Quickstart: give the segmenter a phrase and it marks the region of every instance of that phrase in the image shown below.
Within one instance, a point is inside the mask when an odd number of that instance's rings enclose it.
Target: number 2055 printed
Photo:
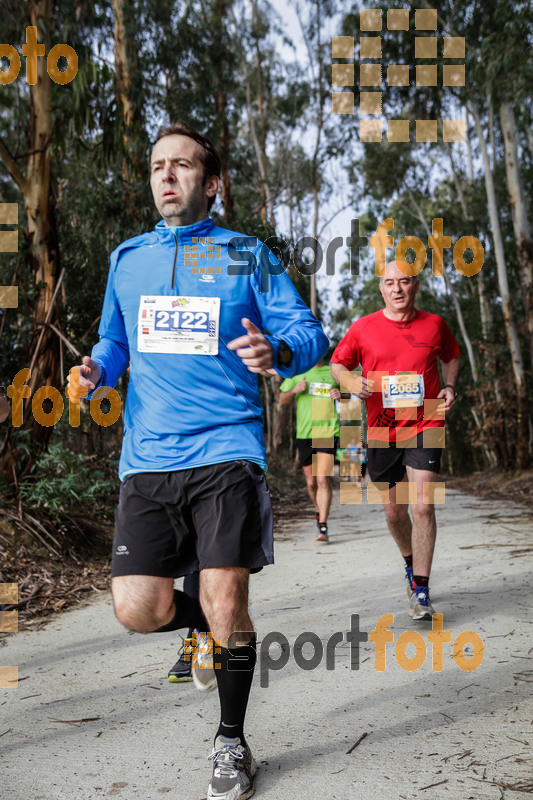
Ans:
[[[216,323],[210,319],[208,313],[204,312],[197,312],[178,310],[173,312],[169,312],[164,310],[159,310],[155,312],[154,326],[155,330],[164,331],[168,331],[185,330],[209,333],[211,335],[216,335]]]

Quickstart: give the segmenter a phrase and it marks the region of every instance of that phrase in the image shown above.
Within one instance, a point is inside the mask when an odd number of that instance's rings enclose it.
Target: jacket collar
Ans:
[[[155,227],[155,231],[159,238],[164,240],[171,239],[175,236],[178,238],[178,241],[190,239],[192,237],[205,237],[213,235],[214,223],[211,217],[207,217],[204,219],[191,225],[181,226],[167,226],[164,220],[160,220]]]

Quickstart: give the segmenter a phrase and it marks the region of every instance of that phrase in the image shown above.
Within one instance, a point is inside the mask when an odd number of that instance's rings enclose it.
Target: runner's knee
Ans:
[[[150,598],[149,602],[144,601],[141,596],[114,589],[113,596],[115,614],[120,623],[130,630],[141,633],[149,633],[169,623],[172,610],[172,600],[167,596],[162,596],[158,598]]]
[[[394,503],[384,504],[386,518],[389,524],[395,525],[405,521],[408,517],[408,506]]]
[[[115,603],[115,614],[120,623],[130,630],[140,633],[147,633],[155,631],[169,622],[168,615],[157,615],[156,610],[144,611],[126,603]]]
[[[415,519],[422,522],[432,522],[435,518],[435,508],[433,504],[422,503],[418,503],[411,506],[411,511]]]
[[[316,490],[317,486],[317,480],[315,476],[311,476],[305,475],[308,489],[312,490]]]

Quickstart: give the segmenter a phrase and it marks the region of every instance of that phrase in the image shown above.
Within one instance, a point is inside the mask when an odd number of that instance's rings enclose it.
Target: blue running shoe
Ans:
[[[405,570],[405,579],[407,582],[407,594],[409,601],[413,591],[413,571],[412,567],[407,567],[406,565]]]
[[[432,616],[435,612],[431,604],[429,593],[429,587],[418,586],[413,588],[413,591],[410,598],[410,606],[409,613],[414,620],[431,620]]]

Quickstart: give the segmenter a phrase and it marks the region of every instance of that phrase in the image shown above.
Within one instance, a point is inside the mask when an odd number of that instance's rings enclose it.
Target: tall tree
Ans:
[[[123,159],[123,176],[126,183],[139,173],[146,175],[146,166],[142,151],[139,147],[139,140],[142,136],[142,126],[144,93],[142,82],[142,69],[139,62],[139,46],[137,40],[138,11],[129,0],[112,0],[114,24],[114,50],[117,104],[122,113],[118,118],[121,134],[124,154]]]
[[[491,225],[491,233],[494,244],[499,289],[502,302],[502,308],[507,342],[509,349],[517,396],[517,467],[522,470],[527,466],[529,459],[528,447],[529,435],[529,404],[523,359],[512,307],[508,275],[494,182],[492,170],[490,164],[487,147],[478,109],[475,103],[471,100],[470,107],[474,120],[483,161],[485,185]]]
[[[505,101],[500,105],[500,116],[505,152],[505,164],[517,254],[520,275],[526,322],[529,338],[530,354],[533,359],[533,248],[522,177],[520,168],[517,141],[517,133],[514,110],[511,102]]]
[[[27,151],[22,155],[26,163],[25,168],[18,166],[22,156],[14,157],[4,139],[0,139],[0,159],[21,193],[25,209],[28,262],[35,291],[31,305],[33,336],[26,355],[31,371],[29,382],[32,397],[41,386],[56,386],[59,381],[59,340],[53,329],[59,322],[58,285],[60,270],[51,173],[52,133],[53,125],[51,107],[51,80],[47,72],[47,61],[42,55],[36,59],[36,82],[29,85],[29,120],[27,132]],[[41,44],[49,52],[53,0],[30,0],[24,6],[24,18],[28,24],[28,37]],[[24,427],[30,429],[33,440],[44,445],[49,439],[52,429],[37,424],[32,413],[31,402],[25,402]],[[10,471],[14,463],[14,454],[10,448],[11,437],[7,436],[4,442],[0,465],[0,470]]]

